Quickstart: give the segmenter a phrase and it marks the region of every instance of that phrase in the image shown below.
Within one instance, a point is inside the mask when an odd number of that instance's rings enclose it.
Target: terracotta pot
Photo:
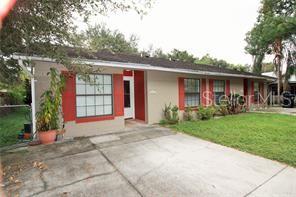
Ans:
[[[31,133],[24,133],[24,139],[28,140],[29,138],[30,140],[31,134]]]
[[[50,144],[54,143],[56,139],[56,135],[57,131],[56,130],[53,130],[49,131],[42,131],[38,132],[39,142],[40,140],[41,144]]]

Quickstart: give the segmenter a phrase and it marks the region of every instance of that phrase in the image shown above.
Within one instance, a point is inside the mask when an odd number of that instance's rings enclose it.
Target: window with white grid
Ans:
[[[112,115],[113,113],[112,79],[112,75],[106,74],[97,74],[91,75],[89,80],[84,80],[81,76],[77,75],[76,78],[76,113],[77,117],[87,117],[107,115]]]
[[[184,79],[185,93],[185,106],[188,107],[194,107],[199,105],[200,103],[200,81],[197,79]]]

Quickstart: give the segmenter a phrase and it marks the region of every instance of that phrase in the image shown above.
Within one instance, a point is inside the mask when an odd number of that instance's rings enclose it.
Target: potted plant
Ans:
[[[40,109],[38,113],[37,111],[36,123],[39,141],[43,144],[50,144],[55,141],[57,132],[62,122],[60,118],[61,118],[60,113],[61,110],[62,94],[65,82],[64,77],[60,74],[59,74],[57,70],[53,68],[51,68],[48,74],[50,77],[50,82],[49,89],[44,92],[41,97]]]

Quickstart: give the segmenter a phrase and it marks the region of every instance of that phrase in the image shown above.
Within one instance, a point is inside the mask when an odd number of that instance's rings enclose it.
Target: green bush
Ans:
[[[184,120],[187,121],[192,121],[193,119],[192,108],[191,107],[187,107],[187,109],[186,107],[183,115]]]
[[[172,107],[171,108],[171,104],[167,105],[165,105],[165,108],[163,110],[164,116],[164,120],[162,120],[161,119],[160,124],[164,125],[165,124],[175,124],[179,122],[179,109],[176,105]]]
[[[211,107],[199,107],[196,113],[197,113],[197,117],[201,120],[208,120],[212,118],[216,112],[217,111],[215,107],[213,106],[209,106]]]
[[[166,103],[165,106],[163,110],[164,115],[164,119],[168,121],[171,120],[172,116],[171,115],[171,104],[167,105]]]
[[[171,124],[175,124],[179,122],[179,109],[175,104],[172,109],[171,108],[172,114]]]
[[[229,111],[228,106],[229,105],[228,101],[224,101],[219,104],[221,105],[217,107],[217,111],[220,115],[224,116],[229,115]]]

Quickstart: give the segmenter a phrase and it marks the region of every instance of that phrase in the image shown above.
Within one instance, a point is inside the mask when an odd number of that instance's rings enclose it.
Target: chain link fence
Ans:
[[[32,121],[31,114],[31,107],[28,105],[3,105],[5,106],[0,106],[0,147],[8,146],[10,145],[27,142],[31,141],[32,137],[31,135],[32,131],[32,127],[31,125]]]

